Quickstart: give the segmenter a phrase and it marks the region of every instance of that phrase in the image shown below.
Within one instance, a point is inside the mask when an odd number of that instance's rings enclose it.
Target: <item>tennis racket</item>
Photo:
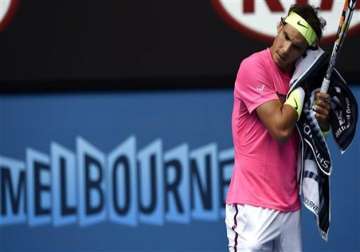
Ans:
[[[330,59],[329,65],[327,69],[326,73],[321,86],[320,92],[327,93],[329,86],[332,73],[335,66],[336,60],[337,57],[341,48],[347,32],[350,25],[351,20],[356,4],[356,0],[345,0],[344,5],[340,19],[339,25],[337,33],[337,38],[334,44],[334,45]]]

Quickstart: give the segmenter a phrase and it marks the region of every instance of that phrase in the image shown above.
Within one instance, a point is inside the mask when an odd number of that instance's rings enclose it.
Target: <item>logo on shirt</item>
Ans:
[[[276,26],[280,21],[281,17],[285,17],[287,15],[287,11],[292,4],[303,2],[309,3],[319,7],[319,15],[324,18],[327,22],[326,28],[323,34],[323,41],[327,43],[332,42],[336,39],[336,36],[340,17],[342,12],[344,1],[326,0],[313,1],[287,0],[267,0],[263,1],[253,0],[212,0],[212,4],[214,8],[226,22],[228,24],[245,35],[256,39],[263,40],[267,42],[271,42],[276,34]],[[353,34],[358,31],[360,31],[360,1],[357,1],[349,30],[349,35]]]
[[[256,87],[256,91],[260,93],[262,93],[264,91],[265,85],[264,84],[260,84],[260,85]]]

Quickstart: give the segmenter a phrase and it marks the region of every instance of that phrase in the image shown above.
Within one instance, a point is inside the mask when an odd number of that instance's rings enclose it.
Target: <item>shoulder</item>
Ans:
[[[268,52],[266,48],[265,50],[259,51],[252,54],[243,60],[240,65],[239,70],[251,71],[263,69],[265,70],[266,66],[266,60],[268,56]]]
[[[266,49],[261,51],[253,53],[253,54],[243,60],[240,65],[238,70],[237,77],[238,78],[255,78],[259,77],[263,78],[269,75],[270,74],[269,70],[270,68],[268,63],[269,61],[269,56],[270,52],[268,50],[270,49]]]

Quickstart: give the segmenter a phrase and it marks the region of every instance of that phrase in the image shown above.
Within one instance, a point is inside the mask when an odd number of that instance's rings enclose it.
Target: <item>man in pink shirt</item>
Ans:
[[[316,11],[312,6],[295,4],[290,9],[286,18],[282,19],[277,28],[277,34],[271,47],[262,51],[255,53],[242,61],[236,79],[234,94],[234,104],[232,118],[232,130],[235,153],[235,164],[226,202],[226,216],[227,234],[229,242],[229,251],[301,251],[300,206],[297,173],[297,163],[299,139],[295,127],[297,121],[301,113],[305,90],[301,88],[295,89],[285,101],[289,88],[289,83],[294,70],[295,62],[306,53],[308,49],[316,48],[320,40],[325,22],[318,17]],[[323,132],[329,129],[328,119],[330,108],[329,95],[317,92],[315,106],[316,117]]]

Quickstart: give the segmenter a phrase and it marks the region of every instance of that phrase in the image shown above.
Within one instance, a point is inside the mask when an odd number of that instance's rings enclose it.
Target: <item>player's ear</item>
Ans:
[[[285,25],[284,19],[283,16],[277,26],[277,33],[279,33],[282,27]]]

